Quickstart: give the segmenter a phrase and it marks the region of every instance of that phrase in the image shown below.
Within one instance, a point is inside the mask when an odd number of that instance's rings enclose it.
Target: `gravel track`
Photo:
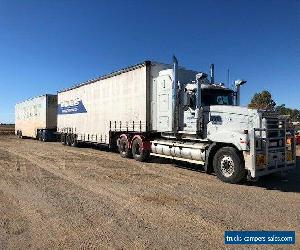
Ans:
[[[129,159],[123,159],[118,154],[89,148],[74,148],[62,146],[58,143],[44,143],[29,139],[21,140],[11,136],[1,136],[0,141],[0,249],[54,248],[59,249],[104,249],[178,248],[207,249],[242,249],[247,247],[224,246],[224,230],[295,230],[299,235],[300,229],[300,168],[284,177],[270,176],[262,178],[256,183],[248,182],[241,185],[232,185],[223,183],[214,176],[205,174],[197,166],[153,158],[150,163],[142,163]],[[266,246],[258,249],[286,249],[286,247]],[[300,249],[299,239],[293,249]]]

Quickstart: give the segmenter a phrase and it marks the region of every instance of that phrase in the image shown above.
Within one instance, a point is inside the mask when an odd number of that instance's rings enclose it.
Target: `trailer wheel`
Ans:
[[[61,141],[62,145],[66,145],[66,134],[61,134],[60,138],[61,136]]]
[[[121,157],[126,158],[132,158],[132,153],[129,147],[129,142],[127,138],[128,137],[122,136],[121,136],[118,141],[118,149],[121,156]]]
[[[43,133],[44,132],[40,131],[38,133],[38,140],[41,141],[43,140]]]
[[[77,147],[78,143],[77,138],[77,136],[73,134],[71,136],[70,134],[71,146],[73,147]]]
[[[22,132],[23,131],[17,131],[18,138],[23,139]]]
[[[72,134],[66,134],[66,144],[67,146],[71,146],[71,145],[72,141],[71,143],[72,138],[71,140]]]
[[[149,157],[150,153],[149,150],[145,150],[143,147],[143,142],[141,138],[138,137],[134,139],[132,145],[132,154],[134,159],[138,161],[142,162],[146,161]]]
[[[48,134],[43,131],[42,134],[42,140],[43,142],[47,142],[48,140],[47,135]]]
[[[230,183],[238,183],[245,179],[246,177],[246,171],[244,166],[244,162],[238,154],[237,150],[231,147],[224,147],[220,149],[216,152],[216,153],[213,160],[213,165],[215,173],[219,179],[225,182]]]

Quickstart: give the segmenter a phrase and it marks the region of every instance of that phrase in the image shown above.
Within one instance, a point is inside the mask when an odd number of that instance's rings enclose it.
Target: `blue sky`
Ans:
[[[156,0],[148,1],[65,1],[61,0],[51,1],[24,1],[0,0],[0,122],[12,122],[14,118],[14,104],[20,100],[46,93],[55,93],[56,91],[94,77],[149,59],[164,62],[171,62],[172,53],[176,55],[181,66],[200,71],[208,71],[210,63],[215,63],[217,81],[227,83],[227,69],[230,69],[231,80],[243,77],[249,81],[242,89],[242,104],[247,105],[254,93],[266,89],[271,92],[277,104],[285,103],[287,107],[300,108],[300,0],[294,0],[248,0],[160,1]]]

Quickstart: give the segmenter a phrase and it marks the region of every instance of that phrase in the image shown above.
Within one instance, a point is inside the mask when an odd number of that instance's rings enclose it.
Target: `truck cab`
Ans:
[[[233,90],[226,88],[221,84],[213,84],[205,83],[201,85],[201,107],[203,107],[203,111],[208,111],[209,107],[218,105],[225,106],[235,106],[235,98],[236,94]],[[197,131],[197,96],[196,91],[197,93],[197,87],[195,83],[190,83],[185,86],[183,96],[183,110],[184,108],[183,114],[184,118],[183,119],[184,122],[183,127],[183,131],[192,133]],[[220,117],[213,117],[215,123],[221,122]],[[204,115],[203,120],[207,122],[209,119],[209,117],[206,117],[205,112],[201,115]]]
[[[211,71],[211,79],[204,73],[184,70],[177,65],[177,60],[174,60],[173,69],[162,70],[156,82],[157,89],[156,94],[157,119],[156,128],[163,138],[152,141],[151,151],[157,156],[170,158],[203,164],[206,172],[214,171],[221,180],[232,183],[240,182],[246,175],[251,179],[255,179],[261,176],[276,172],[283,172],[295,168],[296,162],[295,138],[293,129],[289,124],[289,119],[271,111],[265,110],[250,109],[246,107],[240,106],[240,86],[247,81],[241,80],[235,81],[236,89],[231,89],[214,82],[214,73]]]

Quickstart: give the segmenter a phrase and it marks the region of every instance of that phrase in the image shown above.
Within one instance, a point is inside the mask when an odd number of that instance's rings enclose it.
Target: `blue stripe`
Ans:
[[[59,115],[68,114],[86,113],[87,113],[87,111],[81,99],[76,105],[70,106],[63,106],[62,108],[61,104],[58,104],[58,113]]]

